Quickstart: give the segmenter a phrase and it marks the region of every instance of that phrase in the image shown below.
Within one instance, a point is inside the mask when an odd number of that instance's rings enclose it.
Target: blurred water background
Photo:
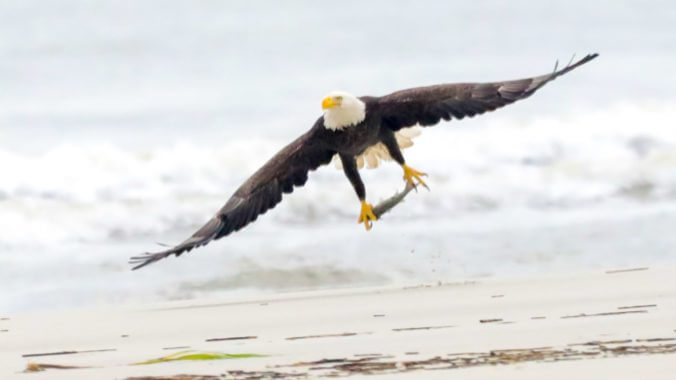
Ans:
[[[303,289],[468,280],[491,276],[513,276],[676,263],[676,75],[676,6],[667,1],[597,1],[539,2],[525,1],[423,2],[411,1],[269,2],[177,1],[2,0],[0,8],[0,311],[44,310],[79,306],[220,296],[234,292],[265,293]],[[177,259],[171,258],[137,272],[128,271],[127,257],[182,241],[213,214],[242,181],[285,144],[308,129],[321,112],[320,101],[329,90],[340,89],[359,95],[381,95],[403,88],[442,82],[507,80],[550,72],[557,58],[562,63],[590,52],[602,53],[597,60],[552,83],[531,98],[488,115],[427,129],[404,154],[411,166],[427,171],[431,190],[413,194],[367,233],[355,223],[359,208],[352,187],[340,171],[328,166],[312,173],[307,186],[286,197],[282,204],[242,231]],[[399,166],[389,163],[377,170],[363,171],[368,197],[374,203],[404,187]]]

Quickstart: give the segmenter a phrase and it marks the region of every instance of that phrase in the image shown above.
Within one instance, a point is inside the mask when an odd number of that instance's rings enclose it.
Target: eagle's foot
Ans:
[[[361,204],[361,213],[358,219],[358,223],[363,223],[367,231],[372,228],[372,222],[378,219],[373,212],[372,205],[363,200],[362,199]]]
[[[403,179],[409,184],[413,186],[413,187],[417,189],[417,185],[421,185],[428,190],[430,189],[426,184],[421,177],[427,175],[426,173],[420,172],[412,168],[405,164],[401,166],[403,167],[404,173]]]

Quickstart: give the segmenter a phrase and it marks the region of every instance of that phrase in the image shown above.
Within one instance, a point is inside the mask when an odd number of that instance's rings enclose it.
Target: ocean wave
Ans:
[[[404,208],[406,218],[519,208],[536,209],[584,207],[589,204],[615,199],[644,202],[675,198],[676,191],[676,135],[673,131],[676,109],[673,105],[618,105],[609,109],[571,115],[564,118],[537,118],[525,121],[501,117],[478,126],[446,125],[426,130],[405,153],[410,165],[428,172],[431,192],[424,192],[416,201],[416,207]],[[39,154],[26,154],[0,148],[0,224],[4,225],[2,244],[40,244],[64,241],[103,241],[132,236],[160,234],[168,231],[195,226],[206,220],[243,181],[286,143],[278,140],[231,140],[221,146],[180,143],[170,146],[154,146],[144,150],[125,149],[109,143],[72,143],[53,147]],[[273,220],[300,223],[314,223],[319,215],[336,219],[353,218],[355,198],[352,188],[341,172],[329,166],[313,173],[307,186],[289,197],[273,215]],[[369,197],[372,201],[389,196],[402,186],[400,169],[394,164],[386,164],[377,170],[362,170]]]

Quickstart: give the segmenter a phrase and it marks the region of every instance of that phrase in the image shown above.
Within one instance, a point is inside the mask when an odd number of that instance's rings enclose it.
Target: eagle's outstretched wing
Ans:
[[[257,217],[281,202],[283,193],[291,193],[294,187],[303,186],[307,180],[309,171],[329,162],[335,152],[325,148],[320,139],[316,138],[316,128],[314,128],[285,147],[280,151],[246,181],[238,189],[221,209],[202,227],[186,240],[174,247],[157,253],[149,253],[131,258],[130,263],[137,269],[172,255],[178,256],[193,249],[207,244],[211,241],[225,236],[244,227],[251,222],[255,221]]]
[[[547,83],[564,74],[596,58],[599,54],[590,54],[580,60],[557,71],[556,69],[550,74],[524,79],[500,82],[484,83],[465,83],[445,84],[414,88],[398,91],[388,95],[373,99],[377,102],[382,118],[382,125],[390,128],[395,131],[418,124],[422,126],[431,126],[437,124],[441,120],[461,119],[465,117],[470,117],[487,112],[528,97]]]

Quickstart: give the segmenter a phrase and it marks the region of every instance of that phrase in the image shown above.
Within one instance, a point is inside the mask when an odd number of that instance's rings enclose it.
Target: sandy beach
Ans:
[[[672,378],[676,365],[676,268],[648,268],[643,267],[554,277],[495,279],[401,287],[354,289],[277,294],[253,299],[224,299],[218,302],[183,301],[112,309],[99,309],[11,315],[0,315],[0,358],[2,379],[194,379],[231,379],[343,377],[451,378],[456,375],[490,379],[624,378]]]

